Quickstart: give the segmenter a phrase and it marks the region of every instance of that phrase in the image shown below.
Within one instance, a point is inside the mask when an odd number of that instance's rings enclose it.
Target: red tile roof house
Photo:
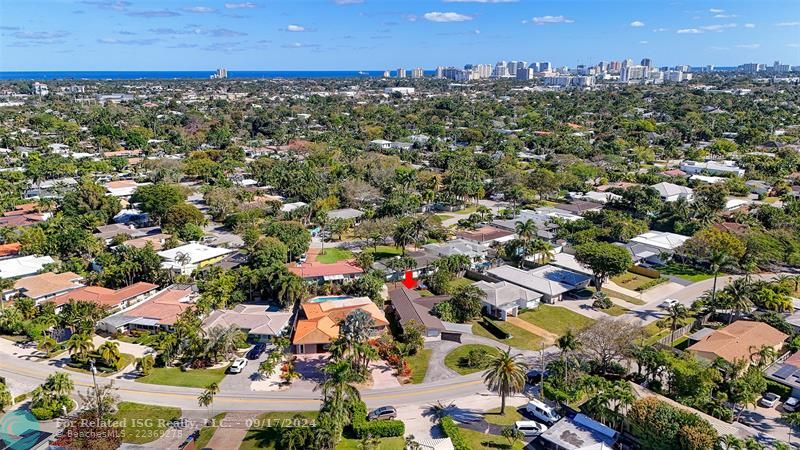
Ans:
[[[175,284],[136,304],[103,319],[99,322],[97,328],[112,334],[126,332],[132,330],[144,330],[153,332],[162,330],[167,331],[171,330],[179,315],[185,310],[193,305],[197,294],[197,289],[195,285]]]
[[[316,262],[307,262],[300,265],[292,264],[288,269],[293,273],[310,282],[322,283],[329,281],[336,281],[351,280],[357,278],[363,274],[363,270],[357,266],[353,261],[341,261],[330,264],[324,264]]]
[[[158,286],[154,284],[143,282],[138,282],[129,286],[116,290],[98,286],[87,286],[59,295],[48,300],[55,303],[57,311],[71,300],[92,302],[104,307],[110,312],[118,311],[126,308],[143,300],[157,291]]]

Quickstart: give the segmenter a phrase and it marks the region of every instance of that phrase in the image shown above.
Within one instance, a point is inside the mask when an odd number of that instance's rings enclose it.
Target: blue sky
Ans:
[[[218,66],[234,70],[375,70],[475,63],[492,63],[502,60],[550,61],[557,65],[590,64],[602,60],[651,57],[656,65],[734,65],[746,62],[782,61],[800,66],[800,0],[685,0],[305,0],[1,0],[0,5],[0,70],[212,70]]]

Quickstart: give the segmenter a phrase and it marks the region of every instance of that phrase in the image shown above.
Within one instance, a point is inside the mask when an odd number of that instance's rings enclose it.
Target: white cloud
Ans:
[[[538,25],[551,24],[574,23],[574,20],[565,17],[561,15],[555,16],[548,15],[544,16],[533,17],[532,22]]]
[[[302,32],[307,31],[305,27],[298,25],[291,24],[287,26],[286,31],[293,32]]]
[[[710,11],[708,12],[713,13],[723,13],[725,11],[724,9],[712,8],[708,10]]]
[[[649,41],[645,40],[641,40],[643,41],[639,41],[640,44],[645,45],[649,43]]]
[[[183,8],[184,11],[194,13],[201,13],[199,14],[207,13],[211,13],[215,11],[213,8],[202,6],[196,6],[192,7],[189,7]]]
[[[363,3],[364,0],[334,0],[334,3],[338,5],[350,5],[359,4]]]
[[[257,7],[258,6],[254,3],[250,2],[244,2],[240,3],[226,3],[225,6],[226,9],[252,9]]]
[[[783,27],[791,27],[800,26],[800,21],[796,21],[792,22],[781,22],[776,24],[776,26]]]
[[[442,0],[446,3],[480,3],[489,4],[510,3],[516,3],[520,0]]]
[[[756,49],[760,48],[760,44],[754,43],[756,44],[742,44],[736,45],[737,48],[744,49]]]
[[[721,24],[704,26],[700,27],[702,30],[716,32],[720,32],[724,30],[725,29],[734,28],[738,27],[736,23],[730,23],[726,24]]]
[[[716,14],[715,16],[714,14],[714,18],[722,19],[729,18],[734,18],[738,16],[734,14]]]
[[[678,35],[679,34],[699,34],[703,33],[703,31],[695,28],[690,28],[686,29],[681,29],[677,30]]]
[[[749,28],[751,29],[756,27],[756,25],[752,23],[746,23],[742,26],[744,26],[744,28]]]
[[[452,22],[460,22],[469,21],[473,19],[471,16],[453,12],[428,12],[422,16],[427,20],[433,22],[443,23]]]
[[[652,32],[665,32],[670,30],[667,28],[657,28],[652,30],[654,31]]]
[[[645,23],[641,21],[637,20],[634,21],[630,23],[631,28],[632,27],[638,28],[646,26],[645,25]]]

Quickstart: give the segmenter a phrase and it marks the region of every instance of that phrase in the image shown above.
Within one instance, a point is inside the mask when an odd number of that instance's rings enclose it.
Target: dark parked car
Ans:
[[[266,343],[257,343],[254,347],[249,350],[246,357],[251,360],[256,360],[265,352],[266,348]]]
[[[541,381],[543,376],[541,371],[537,369],[532,369],[527,372],[526,377],[526,383],[533,385],[537,384]],[[544,371],[544,377],[546,378],[548,375],[547,371]]]
[[[385,407],[380,407],[370,412],[367,416],[367,420],[378,420],[395,419],[397,416],[397,412],[395,408],[391,406],[383,406]]]

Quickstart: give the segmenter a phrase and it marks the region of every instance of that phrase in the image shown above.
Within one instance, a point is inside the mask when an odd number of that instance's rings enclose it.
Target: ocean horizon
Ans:
[[[5,71],[0,73],[0,80],[106,80],[169,79],[208,79],[216,71]],[[252,79],[265,78],[359,78],[382,77],[384,72],[375,70],[365,71],[353,71],[319,70],[317,71],[228,71],[228,78]],[[434,73],[432,71],[425,71],[426,75]]]

